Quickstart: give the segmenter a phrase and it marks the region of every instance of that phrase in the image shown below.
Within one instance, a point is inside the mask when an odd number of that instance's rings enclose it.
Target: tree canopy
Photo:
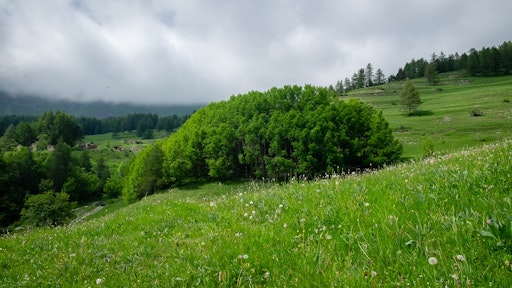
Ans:
[[[402,146],[393,137],[387,122],[380,112],[368,105],[356,100],[340,101],[335,90],[307,85],[303,87],[297,86],[286,86],[282,88],[273,88],[265,92],[253,91],[243,95],[232,96],[230,100],[211,104],[197,111],[176,133],[157,145],[160,148],[137,155],[128,174],[125,189],[125,199],[135,200],[148,193],[152,193],[156,186],[168,185],[190,179],[202,179],[259,178],[263,177],[283,180],[296,176],[311,178],[355,168],[376,167],[396,161],[401,156]],[[161,163],[161,179],[154,179],[154,172],[145,180],[145,171],[149,169],[159,172],[151,163]],[[162,159],[157,159],[160,154]]]

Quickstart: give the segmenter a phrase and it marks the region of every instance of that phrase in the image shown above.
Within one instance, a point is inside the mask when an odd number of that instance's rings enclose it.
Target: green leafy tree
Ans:
[[[70,202],[70,198],[68,194],[64,193],[45,192],[44,194],[32,195],[28,197],[21,212],[22,218],[21,217],[22,222],[28,224],[36,226],[56,226],[66,224],[73,216],[72,210],[76,207],[76,203]]]
[[[128,204],[136,201],[147,195],[150,195],[156,192],[162,186],[163,172],[162,168],[163,162],[163,151],[159,145],[152,145],[139,153],[138,155],[130,165],[130,169],[129,173],[126,177],[127,179],[122,191],[123,197]]]
[[[48,178],[53,182],[53,191],[61,191],[64,184],[71,173],[72,162],[73,160],[71,153],[71,147],[62,140],[60,140],[55,147],[55,149],[48,158],[46,162],[46,174]]]
[[[56,145],[59,139],[63,139],[65,143],[73,147],[77,141],[83,138],[83,131],[81,126],[77,123],[73,117],[62,112],[58,111],[54,113],[50,111],[44,113],[40,118],[38,122],[38,128],[39,138],[47,140],[47,144]]]
[[[102,156],[100,156],[97,161],[95,171],[97,176],[99,180],[101,189],[103,189],[111,175],[110,170],[106,164],[105,158]]]
[[[407,113],[409,115],[410,115],[417,111],[418,108],[421,103],[420,95],[416,88],[415,87],[411,82],[409,79],[406,79],[404,86],[400,94],[400,97],[403,108]]]
[[[108,199],[113,199],[117,198],[121,195],[123,187],[123,180],[119,175],[115,174],[113,174],[108,178],[104,186],[103,187],[104,197]]]
[[[26,122],[20,122],[16,127],[16,139],[17,143],[23,146],[29,146],[37,140],[37,136],[31,124],[30,124]]]

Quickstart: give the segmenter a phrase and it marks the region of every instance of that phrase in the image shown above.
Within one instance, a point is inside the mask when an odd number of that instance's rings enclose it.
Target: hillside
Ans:
[[[507,287],[512,281],[511,199],[512,144],[510,140],[419,162],[412,162],[361,175],[347,175],[307,182],[295,181],[286,185],[256,182],[225,185],[216,183],[172,190],[168,193],[155,195],[103,217],[73,226],[29,231],[0,238],[0,287],[41,287],[45,286],[86,287],[100,284],[109,287],[260,287],[264,286],[277,287],[358,287],[401,286],[424,287],[480,287],[484,286]]]
[[[393,130],[393,134],[402,144],[404,148],[403,158],[418,158],[424,155],[423,149],[426,143],[432,143],[435,153],[449,153],[457,150],[507,138],[512,134],[512,76],[492,77],[469,77],[460,72],[440,73],[440,85],[430,86],[426,85],[425,78],[415,79],[411,81],[419,91],[422,102],[419,116],[406,116],[401,109],[399,94],[404,82],[396,82],[368,88],[351,91],[347,98],[355,98],[371,104],[375,108],[383,111],[384,116]],[[481,111],[481,117],[471,117],[472,111]]]
[[[124,116],[128,114],[139,113],[154,113],[160,116],[177,115],[181,116],[192,113],[204,105],[138,105],[126,103],[121,103],[117,104],[100,101],[88,103],[84,103],[64,100],[58,101],[54,101],[34,96],[11,96],[4,92],[0,91],[0,116],[5,115],[40,115],[47,111],[51,110],[55,111],[59,110],[71,115],[78,117],[82,116],[87,117],[103,118]]]

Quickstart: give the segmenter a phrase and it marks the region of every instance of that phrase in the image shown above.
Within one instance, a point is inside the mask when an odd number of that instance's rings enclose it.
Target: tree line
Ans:
[[[377,70],[374,70],[372,63],[368,63],[365,68],[361,68],[355,73],[354,73],[350,79],[347,77],[343,80],[339,80],[334,87],[332,85],[328,88],[334,91],[340,96],[344,95],[348,92],[353,90],[384,84],[388,82],[388,80],[385,75],[382,69],[378,68]]]
[[[91,135],[109,133],[118,133],[128,131],[136,131],[139,137],[143,137],[145,132],[148,135],[146,131],[154,129],[162,131],[172,132],[183,124],[191,115],[186,115],[180,116],[176,115],[172,115],[161,117],[156,114],[135,113],[120,117],[110,117],[102,119],[91,117],[74,117],[74,121],[81,126],[84,135]],[[47,111],[41,116],[34,116],[12,115],[0,116],[0,136],[4,135],[8,129],[14,129],[13,131],[20,130],[16,133],[24,135],[31,130],[34,132],[29,134],[32,135],[37,132],[42,123],[41,121],[46,117],[53,117],[52,114],[66,114],[62,112],[55,113],[52,111]],[[33,141],[36,139],[30,137],[23,140],[20,144],[24,145],[26,141]]]
[[[354,73],[351,78],[347,77],[342,80],[338,80],[334,86],[328,88],[334,91],[340,96],[346,95],[346,93],[356,89],[360,89],[383,84],[394,81],[402,81],[408,78],[412,79],[426,77],[427,84],[434,85],[439,82],[437,74],[461,70],[465,70],[471,76],[477,76],[486,77],[512,75],[512,41],[506,41],[497,47],[483,47],[481,50],[471,49],[466,53],[458,53],[446,55],[442,50],[439,54],[433,53],[429,60],[423,58],[417,59],[413,59],[400,68],[396,74],[386,77],[381,68],[375,70],[370,62],[363,68]]]
[[[421,58],[417,60],[413,59],[405,64],[403,68],[399,68],[397,74],[390,77],[388,81],[399,81],[407,78],[411,79],[425,77],[433,68],[436,73],[450,72],[464,69],[471,76],[478,76],[485,77],[509,75],[512,74],[512,41],[506,41],[497,47],[484,47],[480,50],[470,49],[468,53],[457,53],[447,55],[441,51],[437,56],[434,52],[429,60]]]
[[[286,180],[292,177],[312,178],[357,168],[378,167],[398,160],[402,151],[402,145],[393,137],[387,121],[383,117],[381,112],[374,109],[369,105],[354,99],[346,101],[340,100],[336,93],[330,89],[307,85],[303,87],[297,86],[286,86],[282,88],[273,88],[265,92],[253,91],[243,95],[233,96],[229,100],[211,104],[197,111],[179,130],[164,141],[144,150],[133,159],[124,178],[123,195],[127,202],[132,202],[165,187],[178,183],[196,179],[270,178],[280,180]]]

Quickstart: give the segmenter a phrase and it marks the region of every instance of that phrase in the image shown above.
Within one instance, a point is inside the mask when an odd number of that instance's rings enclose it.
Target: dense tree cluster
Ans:
[[[336,91],[337,95],[341,96],[350,91],[357,89],[369,87],[383,84],[387,83],[387,79],[384,73],[380,68],[375,71],[371,63],[368,63],[365,68],[360,68],[357,73],[354,73],[350,80],[348,77],[343,80],[345,81],[340,80],[336,83],[335,87],[330,87],[330,89]]]
[[[274,88],[266,92],[250,92],[244,95],[233,96],[230,100],[211,104],[199,110],[174,134],[164,141],[138,155],[130,166],[122,193],[129,203],[164,186],[189,179],[207,178],[214,179],[245,178],[272,178],[283,180],[295,176],[311,178],[351,168],[372,166],[376,167],[395,161],[400,158],[402,146],[393,137],[390,129],[382,114],[368,105],[356,100],[340,101],[335,92],[329,89],[310,86],[287,86],[283,88]]]
[[[498,47],[484,47],[480,50],[472,49],[467,53],[446,55],[442,52],[438,55],[432,54],[430,61],[421,58],[417,60],[413,59],[397,72],[397,74],[390,77],[389,81],[419,78],[427,76],[426,73],[432,72],[431,68],[435,67],[434,72],[441,73],[465,69],[470,76],[499,76],[512,74],[512,41],[506,41]]]
[[[155,129],[171,132],[181,126],[189,117],[189,115],[180,116],[172,115],[164,117],[160,117],[156,114],[150,114],[137,113],[133,114],[129,114],[123,117],[111,117],[103,119],[99,119],[90,117],[83,117],[77,118],[77,122],[82,125],[85,135],[90,135],[108,133],[112,132],[117,133],[125,131],[136,131],[139,137],[148,136],[147,131]],[[153,137],[144,137],[148,139]]]

